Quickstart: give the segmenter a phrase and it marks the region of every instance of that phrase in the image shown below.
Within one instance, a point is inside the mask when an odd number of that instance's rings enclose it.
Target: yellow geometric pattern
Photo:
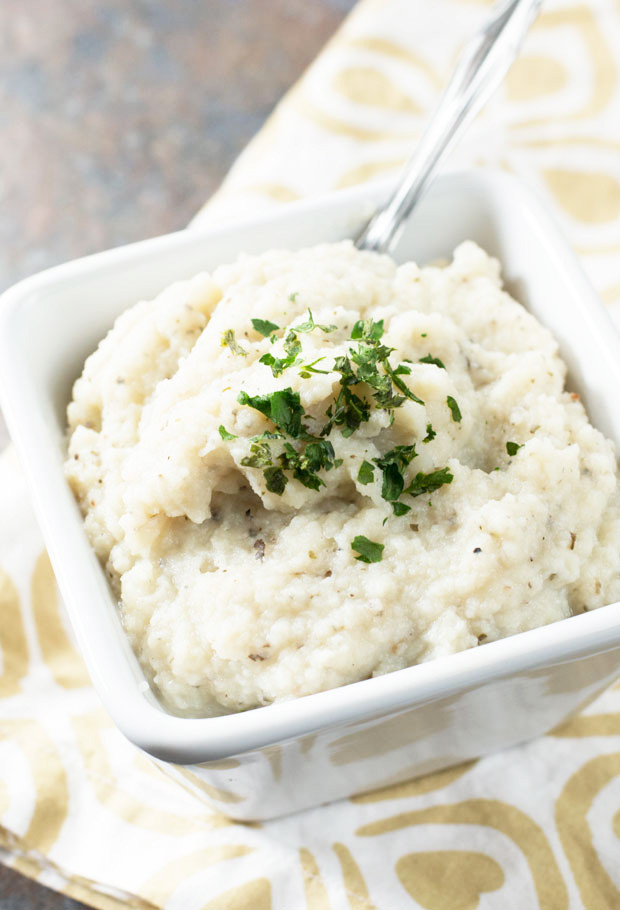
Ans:
[[[551,910],[620,908],[620,686],[612,687],[582,714],[538,741],[414,781],[263,825],[237,824],[210,809],[184,778],[170,780],[119,735],[100,706],[72,641],[14,455],[0,457],[0,792],[0,858],[22,872],[98,908],[183,908],[187,910],[364,910],[408,907],[426,910]],[[237,162],[222,188],[196,220],[221,220],[397,172],[420,133],[464,39],[479,25],[491,4],[482,0],[364,0]],[[537,190],[555,212],[613,315],[620,316],[620,4],[616,0],[548,1],[506,83],[454,154],[453,165],[509,168]],[[355,743],[342,740],[337,756],[344,764]],[[280,753],[270,754],[274,777],[279,769]]]

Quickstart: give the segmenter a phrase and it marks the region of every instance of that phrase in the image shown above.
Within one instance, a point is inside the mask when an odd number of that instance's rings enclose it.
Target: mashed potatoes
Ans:
[[[124,626],[149,680],[171,711],[201,715],[246,709],[364,679],[532,628],[619,599],[620,514],[616,460],[612,445],[590,424],[577,396],[563,391],[565,369],[550,333],[501,289],[498,263],[470,242],[459,246],[447,268],[401,265],[343,242],[295,252],[273,252],[239,261],[173,286],[125,312],[86,363],[68,410],[70,441],[66,473],[84,514],[87,533],[117,593]]]

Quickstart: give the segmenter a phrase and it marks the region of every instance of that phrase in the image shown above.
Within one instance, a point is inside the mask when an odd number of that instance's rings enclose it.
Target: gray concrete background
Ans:
[[[350,0],[148,0],[1,0],[0,17],[0,291],[21,278],[62,261],[124,243],[182,228],[217,186],[237,154],[262,123],[282,94],[306,67],[354,3]],[[0,910],[71,910],[82,906],[0,866]],[[0,451],[7,439],[0,416]]]

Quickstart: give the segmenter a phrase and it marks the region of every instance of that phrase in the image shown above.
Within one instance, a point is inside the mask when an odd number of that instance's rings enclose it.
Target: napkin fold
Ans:
[[[102,709],[74,646],[17,459],[9,448],[0,459],[0,860],[43,883],[98,908],[136,907],[193,910],[327,910],[413,907],[427,910],[620,908],[620,684],[616,684],[580,715],[545,737],[490,757],[391,788],[260,825],[232,822],[171,779],[121,736]],[[363,0],[238,160],[219,191],[192,224],[214,223],[399,171],[450,73],[459,46],[481,23],[491,4],[480,0]],[[620,322],[620,6],[611,0],[569,3],[548,1],[508,79],[453,156],[452,165],[507,168],[539,191],[556,214],[613,316]]]

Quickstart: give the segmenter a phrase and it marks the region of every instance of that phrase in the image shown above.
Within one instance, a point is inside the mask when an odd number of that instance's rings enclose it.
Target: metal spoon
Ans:
[[[388,253],[396,244],[404,223],[423,194],[427,190],[440,162],[459,136],[501,83],[518,53],[528,30],[539,12],[543,0],[505,0],[498,4],[492,17],[463,49],[452,77],[442,95],[437,108],[413,155],[406,166],[402,177],[393,195],[373,216],[355,240],[357,248]]]

